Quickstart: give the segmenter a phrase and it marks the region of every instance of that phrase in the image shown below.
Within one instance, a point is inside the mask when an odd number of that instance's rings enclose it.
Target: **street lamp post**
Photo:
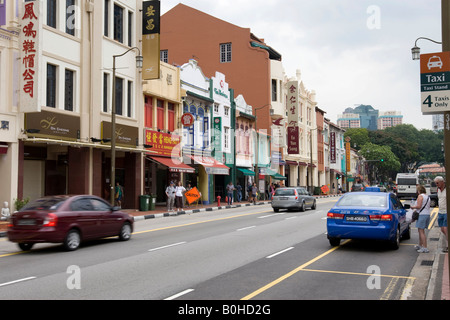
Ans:
[[[110,197],[111,205],[114,206],[115,202],[115,170],[116,156],[115,152],[116,142],[116,58],[123,56],[132,50],[138,50],[138,54],[136,57],[136,68],[142,69],[143,63],[143,58],[138,47],[132,47],[123,53],[119,55],[113,55],[113,82],[112,99],[111,122],[111,179],[110,177],[111,184],[111,188]]]

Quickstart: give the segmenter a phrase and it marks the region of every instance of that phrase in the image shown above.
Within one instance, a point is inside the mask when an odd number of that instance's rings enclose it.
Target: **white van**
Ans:
[[[398,198],[417,198],[416,187],[419,183],[419,179],[417,174],[411,173],[398,173],[396,177],[397,193]]]

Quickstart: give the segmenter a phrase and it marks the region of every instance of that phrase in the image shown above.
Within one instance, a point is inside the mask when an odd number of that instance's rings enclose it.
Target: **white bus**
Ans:
[[[396,177],[397,193],[398,198],[417,198],[416,187],[419,183],[419,179],[417,174],[413,173],[398,173]]]

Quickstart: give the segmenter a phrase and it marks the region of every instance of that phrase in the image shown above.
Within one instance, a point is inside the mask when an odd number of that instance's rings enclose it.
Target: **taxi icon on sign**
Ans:
[[[442,69],[443,65],[443,63],[440,57],[438,56],[432,56],[429,60],[427,64],[429,70],[431,70],[433,68],[437,68]]]

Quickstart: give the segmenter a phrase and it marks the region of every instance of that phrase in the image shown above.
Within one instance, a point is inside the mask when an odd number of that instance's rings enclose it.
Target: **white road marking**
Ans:
[[[163,300],[173,300],[179,297],[189,293],[195,290],[193,289],[188,289],[186,290],[181,292],[177,294],[171,296]]]
[[[246,227],[235,230],[237,231],[241,231],[254,228],[257,226],[248,226],[250,227]]]
[[[278,255],[288,251],[294,249],[294,247],[290,247],[288,248],[273,254],[266,257],[268,259],[272,258]]]
[[[1,284],[0,283],[0,287],[9,285],[17,283],[26,281],[36,279],[36,277],[28,277],[26,278],[20,279],[13,281]]]
[[[175,246],[181,245],[187,243],[185,242],[181,242],[173,244],[172,244],[156,248],[148,250],[150,252],[159,250]]]

